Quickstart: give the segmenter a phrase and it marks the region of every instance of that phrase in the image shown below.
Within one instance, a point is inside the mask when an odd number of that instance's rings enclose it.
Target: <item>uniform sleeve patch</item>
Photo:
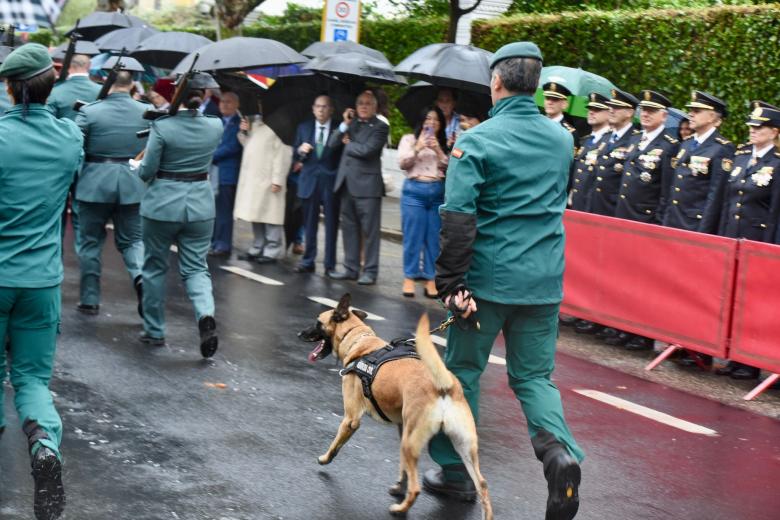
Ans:
[[[453,148],[451,155],[456,158],[459,159],[464,155],[464,153],[461,149],[457,148]]]
[[[726,172],[731,172],[731,171],[733,167],[733,161],[729,159],[722,159],[722,169]]]

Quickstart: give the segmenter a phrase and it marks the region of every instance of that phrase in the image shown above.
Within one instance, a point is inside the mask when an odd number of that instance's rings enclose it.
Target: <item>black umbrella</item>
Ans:
[[[167,69],[172,69],[189,54],[196,51],[213,42],[207,38],[196,34],[181,32],[161,32],[146,39],[131,51],[132,56],[144,64]]]
[[[323,56],[329,56],[346,52],[356,52],[379,60],[388,61],[385,55],[379,51],[351,41],[327,42],[320,41],[312,44],[302,51],[301,54],[307,57],[312,58]]]
[[[101,54],[100,50],[93,42],[82,40],[76,41],[75,54],[90,56]],[[49,51],[52,59],[60,61],[64,59],[69,43],[70,42],[66,42]]]
[[[225,71],[255,68],[269,66],[302,63],[307,62],[306,58],[285,44],[269,39],[246,37],[235,37],[209,44],[197,50],[199,57],[195,69],[207,71]],[[186,57],[174,68],[174,72],[185,72],[189,70],[195,53],[192,53]]]
[[[78,32],[85,39],[93,41],[105,34],[118,29],[132,27],[149,26],[146,22],[140,18],[117,11],[115,12],[108,12],[96,11],[81,19],[78,28]],[[68,37],[73,30],[72,29],[66,33]]]
[[[107,33],[95,40],[95,44],[102,52],[121,51],[122,48],[130,50],[136,49],[138,45],[150,37],[161,32],[146,25],[142,26],[119,29]]]
[[[421,81],[412,85],[402,97],[396,102],[396,106],[410,126],[414,128],[420,121],[423,110],[435,104],[438,93],[439,87]],[[492,104],[490,95],[456,89],[452,89],[457,99],[455,110],[458,113],[463,113],[471,115],[477,115],[481,120],[485,120]]]
[[[488,51],[470,46],[457,44],[445,43],[428,45],[411,54],[395,67],[394,72],[413,78],[429,82],[434,85],[485,93],[489,93],[491,77],[489,65],[493,55]]]
[[[304,69],[322,73],[340,80],[351,81],[356,80],[362,82],[368,81],[377,83],[400,84],[406,84],[405,80],[394,73],[392,66],[387,60],[381,60],[355,52],[347,52],[334,55],[317,57],[304,64]]]
[[[125,71],[134,72],[145,72],[144,67],[138,61],[133,58],[125,56],[121,58],[120,69]],[[101,68],[104,70],[111,70],[114,66],[119,58],[119,56],[112,56],[106,60],[103,64]]]

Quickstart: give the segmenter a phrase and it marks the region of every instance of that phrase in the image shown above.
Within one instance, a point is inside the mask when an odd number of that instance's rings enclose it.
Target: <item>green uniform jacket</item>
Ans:
[[[446,178],[445,203],[440,209],[442,219],[441,254],[437,262],[437,288],[446,296],[463,283],[478,298],[502,304],[553,304],[562,301],[562,278],[564,266],[564,232],[562,218],[566,203],[566,187],[573,154],[573,137],[561,125],[541,115],[531,96],[513,96],[499,101],[492,110],[490,119],[461,135],[452,151]]]
[[[83,139],[78,127],[71,121],[57,119],[43,104],[30,104],[26,118],[22,118],[22,105],[10,108],[0,120],[0,190],[0,287],[37,288],[51,287],[59,284],[64,276],[61,255],[61,231],[62,213],[68,190],[81,163]]]
[[[196,110],[182,110],[172,117],[165,116],[153,122],[144,158],[140,167],[140,178],[150,183],[141,202],[141,215],[146,218],[169,222],[194,222],[213,219],[215,215],[214,195],[209,181],[187,182],[156,178],[157,172],[192,174],[207,172],[214,152],[220,142],[223,130],[222,122],[219,118],[201,115]]]
[[[75,121],[77,112],[73,110],[73,106],[76,101],[82,101],[88,103],[95,101],[102,87],[85,76],[68,77],[68,79],[55,85],[47,101],[48,105],[57,118],[66,118]]]
[[[149,105],[134,100],[126,93],[115,92],[110,94],[104,99],[82,107],[76,118],[76,122],[83,132],[85,140],[85,162],[78,178],[76,197],[79,201],[95,203],[112,203],[124,205],[140,203],[145,189],[143,181],[131,170],[127,159],[136,157],[146,144],[146,140],[137,138],[136,132],[148,128],[150,123],[142,117]],[[122,162],[96,162],[89,159],[104,158],[126,159]]]

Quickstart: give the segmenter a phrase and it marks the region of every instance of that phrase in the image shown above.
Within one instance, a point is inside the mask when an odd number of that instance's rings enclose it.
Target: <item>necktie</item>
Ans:
[[[698,140],[694,138],[691,144],[690,151],[692,152],[696,150],[699,146],[700,144]]]
[[[643,134],[640,140],[639,147],[640,150],[644,151],[644,150],[649,142],[649,139],[647,134]]]
[[[617,132],[613,132],[613,133],[610,140],[610,144],[614,144],[618,139],[618,135]]]
[[[318,159],[321,158],[324,148],[324,134],[325,126],[319,126],[319,131],[316,143],[316,155]]]

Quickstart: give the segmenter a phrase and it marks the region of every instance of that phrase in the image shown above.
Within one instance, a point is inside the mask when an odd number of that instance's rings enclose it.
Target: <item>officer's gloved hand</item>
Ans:
[[[476,317],[477,305],[470,291],[461,283],[454,291],[444,298],[445,305],[455,318],[455,323],[463,330],[473,327],[479,331],[480,325]]]

